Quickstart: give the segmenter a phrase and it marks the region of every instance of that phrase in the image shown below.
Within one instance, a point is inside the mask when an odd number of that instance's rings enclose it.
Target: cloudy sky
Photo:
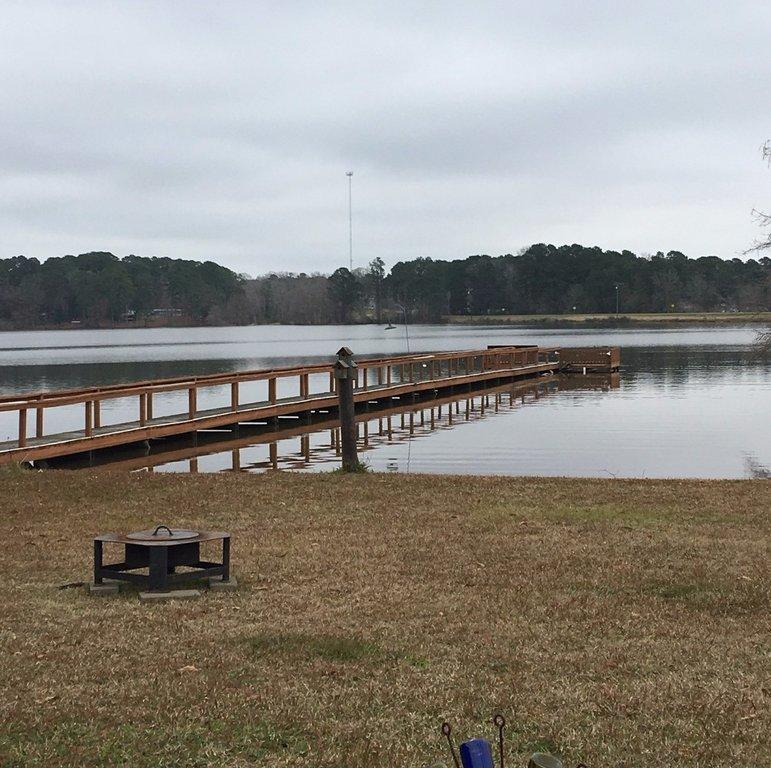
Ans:
[[[348,261],[347,169],[353,170],[354,262],[360,266],[378,255],[389,264],[421,255],[441,259],[511,252],[533,242],[578,243],[643,252],[677,249],[692,255],[738,256],[759,234],[750,210],[771,206],[771,172],[760,159],[759,147],[771,134],[771,4],[764,0],[636,2],[482,2],[309,2],[163,1],[0,0],[0,257],[23,254],[40,258],[92,250],[214,260],[251,275],[273,270],[330,271]]]

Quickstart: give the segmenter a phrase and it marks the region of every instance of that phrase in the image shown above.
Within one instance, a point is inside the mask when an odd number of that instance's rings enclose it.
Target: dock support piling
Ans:
[[[334,374],[338,392],[338,406],[339,410],[342,460],[342,469],[346,472],[353,472],[359,470],[359,464],[357,450],[357,427],[355,417],[354,386],[358,372],[352,351],[348,347],[343,347],[338,351]]]

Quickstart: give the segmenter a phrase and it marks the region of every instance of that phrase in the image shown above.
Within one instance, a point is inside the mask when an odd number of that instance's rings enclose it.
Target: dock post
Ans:
[[[84,429],[84,433],[86,437],[91,437],[93,433],[93,401],[87,400],[84,404],[84,411],[85,409],[84,418],[85,422]]]
[[[101,402],[97,397],[93,401],[93,427],[97,429],[101,427]]]
[[[22,407],[19,411],[18,445],[19,449],[26,446],[26,440],[27,436],[26,432],[27,422],[27,409]]]
[[[357,428],[355,418],[355,408],[353,386],[358,372],[352,351],[346,347],[342,347],[337,353],[337,359],[334,372],[338,392],[342,461],[342,471],[347,472],[353,472],[359,469],[359,464],[357,452]]]
[[[36,432],[35,436],[39,438],[43,437],[44,431],[44,410],[42,406],[41,406],[36,409]]]

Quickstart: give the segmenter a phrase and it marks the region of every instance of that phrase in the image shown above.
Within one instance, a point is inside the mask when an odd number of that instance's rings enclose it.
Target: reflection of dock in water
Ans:
[[[126,451],[111,454],[103,466],[128,470],[173,469],[195,473],[199,471],[199,460],[220,454],[219,471],[305,470],[317,466],[338,464],[341,450],[339,421],[334,413],[318,414],[310,423],[296,419],[281,419],[278,425],[244,425],[237,431],[204,431],[196,433],[193,439],[180,439],[173,443],[153,444],[150,451]],[[559,391],[584,390],[608,390],[619,386],[619,374],[575,376],[550,376],[534,381],[516,382],[437,397],[425,396],[420,400],[405,399],[388,406],[373,403],[368,410],[357,413],[358,448],[365,460],[367,452],[388,445],[396,445],[494,416],[550,396]],[[90,464],[84,459],[77,461],[71,458],[58,465],[73,468]],[[259,459],[249,456],[258,446],[267,446],[267,451]],[[391,463],[386,469],[398,468]]]

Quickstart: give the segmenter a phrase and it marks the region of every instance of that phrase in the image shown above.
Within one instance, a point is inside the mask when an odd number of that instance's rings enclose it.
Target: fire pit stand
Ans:
[[[230,580],[230,534],[225,532],[181,530],[162,525],[153,530],[141,531],[124,535],[111,533],[100,535],[94,538],[94,585],[101,585],[104,578],[134,583],[152,592],[165,592],[173,585],[194,580],[220,576],[225,583]],[[200,544],[206,541],[222,541],[222,559],[220,563],[200,560]],[[103,562],[103,543],[115,543],[124,545],[124,557],[122,562],[107,564]],[[192,570],[176,572],[177,568],[182,566]],[[147,574],[135,572],[144,568],[149,569]]]

